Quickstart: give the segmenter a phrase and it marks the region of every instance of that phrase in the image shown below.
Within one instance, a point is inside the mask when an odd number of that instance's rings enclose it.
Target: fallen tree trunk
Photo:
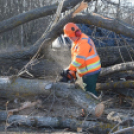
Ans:
[[[122,34],[131,38],[134,38],[133,33],[134,35],[134,28],[129,25],[126,23],[122,22],[122,21],[110,18],[107,18],[101,15],[94,13],[90,13],[92,14],[77,14],[76,17],[75,17],[70,20],[77,23],[81,23],[82,22],[84,24],[94,25],[98,27],[101,27],[114,32],[118,34]]]
[[[42,80],[29,79],[17,78],[17,79],[12,77],[12,78],[5,77],[1,77],[0,80],[0,92],[2,97],[9,97],[16,96],[20,97],[34,95],[48,95],[53,92],[58,96],[61,97],[68,97],[75,103],[86,110],[88,112],[98,117],[102,115],[104,109],[104,105],[100,103],[89,94],[80,89],[75,89],[75,85],[73,84],[61,83],[57,83],[49,82]]]
[[[112,74],[110,73],[115,73],[120,71],[124,71],[128,70],[126,71],[130,70],[134,70],[134,62],[126,62],[128,63],[123,63],[111,66],[106,68],[102,68],[100,76],[101,75],[102,76]]]
[[[99,90],[106,90],[113,89],[111,90],[122,89],[126,89],[124,88],[129,89],[133,89],[134,87],[134,81],[118,81],[120,82],[116,82],[102,83],[97,83],[97,85],[96,89]]]
[[[134,74],[133,69],[131,70],[120,71],[116,72],[116,71],[106,75],[102,75],[101,77],[101,73],[98,80],[98,83],[106,83],[111,82],[115,81],[113,82],[118,81],[123,81],[134,80]],[[102,68],[102,73],[105,69],[107,68]]]
[[[6,121],[11,125],[15,125],[15,126],[17,125],[31,127],[44,127],[61,128],[70,128],[74,130],[77,130],[77,128],[87,129],[88,128],[90,130],[95,130],[96,128],[96,131],[107,133],[109,129],[110,130],[113,126],[114,128],[114,124],[98,122],[96,121],[97,122],[91,121],[79,121],[75,119],[70,118],[54,117],[37,116],[33,116],[17,115],[12,115],[7,118],[7,113],[5,112],[0,112],[0,121],[4,121],[8,120]]]
[[[102,16],[94,13],[90,14],[78,14],[74,17],[73,18],[71,17],[68,19],[67,19],[65,24],[70,21],[77,23],[81,23],[86,24],[93,25],[107,29],[113,31],[118,34],[122,34],[129,37],[134,38],[134,28],[131,26],[119,20],[108,18]],[[52,5],[54,6],[48,6],[36,9],[19,15],[11,18],[0,23],[0,33],[11,29],[15,27],[25,23],[31,20],[32,20],[49,15],[54,14],[57,8],[57,5]],[[67,1],[64,3],[62,12],[66,10],[67,10],[68,6],[72,6],[73,7],[78,4],[82,0],[75,0],[73,1]],[[57,31],[62,33],[63,26],[61,25],[62,28],[58,29],[60,31]],[[90,2],[92,0],[86,0],[86,2]]]
[[[99,83],[99,85],[97,82],[97,86],[96,90],[103,90],[103,91],[107,90],[111,90],[119,94],[120,95],[122,95],[119,97],[123,97],[122,98],[127,100],[133,104],[134,92],[134,88],[133,90],[134,84],[134,82],[132,81],[122,81],[120,82],[103,83]]]
[[[34,60],[27,68],[28,71],[35,77],[42,77],[50,75],[56,75],[60,73],[63,68],[65,68],[70,64],[71,60],[71,55],[69,50],[64,50],[64,51],[60,49],[56,50],[57,49],[48,49],[48,52],[47,49],[44,53],[44,58],[43,58],[39,60]],[[32,51],[22,51],[2,53],[0,55],[0,65],[1,75],[11,75],[16,74],[22,67],[28,63],[30,59],[33,55],[31,54],[35,51],[30,50]],[[101,60],[102,67],[115,64],[123,62],[120,56],[118,47],[114,46],[110,47],[107,47],[97,48],[97,50],[100,56]],[[106,68],[107,69],[102,69],[101,76],[103,76],[119,71],[125,70],[129,70],[129,69],[133,70],[133,62],[128,62],[130,63],[125,63],[121,64]],[[124,58],[126,62],[131,60],[127,51],[127,49],[132,52],[131,53],[131,54],[134,59],[134,56],[133,51],[131,51],[134,47],[134,46],[127,46],[128,47],[126,50],[126,46],[122,46],[121,45],[120,49]],[[43,38],[40,39],[43,41]],[[25,74],[22,76],[26,76]],[[38,44],[39,42],[35,43]],[[33,46],[36,47],[38,46]],[[10,72],[9,70],[10,68]]]

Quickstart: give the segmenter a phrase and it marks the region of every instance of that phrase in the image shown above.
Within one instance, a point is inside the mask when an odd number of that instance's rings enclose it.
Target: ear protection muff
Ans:
[[[82,35],[81,30],[77,29],[76,31],[74,27],[71,27],[71,30],[75,32],[75,36],[77,37],[81,37],[81,33]]]
[[[81,37],[81,33],[82,34],[80,30],[76,30],[75,35],[77,37]]]

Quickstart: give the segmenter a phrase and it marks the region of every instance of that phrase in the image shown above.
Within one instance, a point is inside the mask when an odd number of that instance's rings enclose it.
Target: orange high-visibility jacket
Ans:
[[[76,71],[76,69],[78,73],[81,78],[83,75],[92,75],[100,71],[101,70],[101,66],[100,59],[96,51],[95,45],[94,44],[88,36],[83,33],[82,34],[82,35],[80,39],[78,41],[74,42],[74,43],[71,49],[71,54],[72,60],[71,64],[70,64],[68,69],[71,70]]]

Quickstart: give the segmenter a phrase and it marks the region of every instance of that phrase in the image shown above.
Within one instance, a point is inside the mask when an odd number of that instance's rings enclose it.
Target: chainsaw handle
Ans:
[[[61,70],[63,71],[59,74],[64,77],[64,76],[68,76],[67,75],[70,70],[66,69],[68,70]]]
[[[77,77],[73,78],[75,77],[69,72],[72,71],[67,69],[65,70],[61,70],[63,71],[59,74],[64,78],[62,78],[62,82],[64,79],[64,82],[69,82],[70,81],[72,83],[76,81],[77,79]],[[73,72],[76,74],[76,71]]]

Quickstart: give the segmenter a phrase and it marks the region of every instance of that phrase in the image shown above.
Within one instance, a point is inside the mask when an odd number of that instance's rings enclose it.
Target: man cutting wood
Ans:
[[[66,37],[68,37],[72,40],[73,44],[71,48],[71,53],[72,61],[69,66],[67,70],[65,71],[70,71],[70,70],[78,73],[79,76],[82,77],[83,82],[85,90],[90,92],[97,96],[96,87],[96,83],[101,70],[101,65],[100,58],[96,50],[93,40],[86,35],[87,34],[82,33],[78,26],[75,24],[71,22],[70,22],[66,24],[63,29],[65,38]]]

